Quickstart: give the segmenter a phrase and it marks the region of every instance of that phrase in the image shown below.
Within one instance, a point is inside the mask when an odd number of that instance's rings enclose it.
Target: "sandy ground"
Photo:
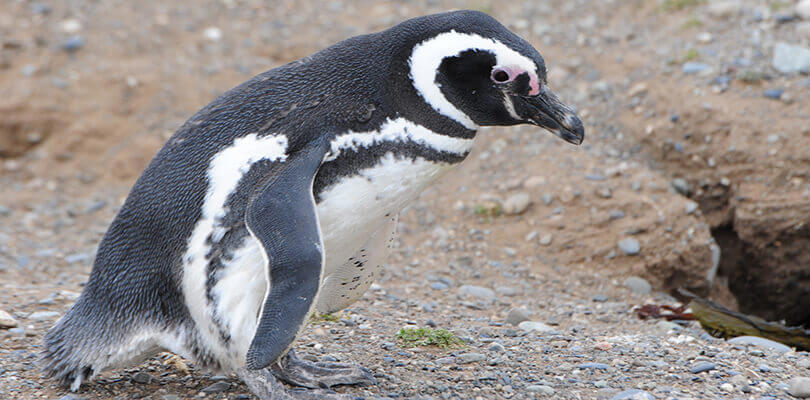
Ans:
[[[674,289],[683,287],[714,298],[735,309],[796,323],[810,322],[807,267],[810,155],[810,77],[775,71],[771,61],[777,43],[808,45],[806,21],[794,16],[793,2],[607,1],[432,1],[427,3],[202,1],[193,3],[93,1],[37,2],[7,0],[0,8],[0,311],[10,312],[20,326],[0,331],[0,398],[61,398],[67,391],[40,376],[35,363],[42,335],[76,298],[91,268],[95,248],[135,179],[167,137],[201,106],[254,74],[307,55],[343,38],[385,28],[410,16],[468,7],[488,12],[535,45],[549,64],[549,84],[568,102],[576,105],[589,133],[579,149],[529,127],[483,129],[470,159],[403,212],[396,245],[383,276],[364,298],[333,321],[315,321],[296,347],[308,357],[360,363],[374,371],[378,385],[335,389],[362,398],[631,398],[785,398],[792,378],[810,375],[808,353],[729,344],[706,335],[693,321],[679,324],[637,319],[631,307],[649,302],[675,304]],[[247,389],[233,377],[210,375],[165,354],[133,369],[106,372],[72,398],[250,398]],[[435,326],[452,331],[467,343],[459,349],[403,348],[395,335],[403,326]],[[489,216],[476,212],[493,204],[506,204],[527,193],[531,204],[519,214]],[[529,320],[546,324],[533,331],[506,322],[524,309]],[[620,241],[638,243],[637,255],[620,248]],[[690,371],[702,362],[713,365],[707,373]],[[636,276],[651,284],[651,290],[633,283]]]

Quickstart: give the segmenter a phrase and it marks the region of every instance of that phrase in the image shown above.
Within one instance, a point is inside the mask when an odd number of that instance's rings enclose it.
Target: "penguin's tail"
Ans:
[[[40,367],[46,376],[57,380],[65,386],[70,386],[71,391],[77,391],[83,381],[90,379],[98,372],[97,361],[103,339],[103,330],[93,326],[92,322],[86,320],[84,311],[85,303],[81,299],[61,318],[55,324],[44,337],[44,349],[40,354]]]

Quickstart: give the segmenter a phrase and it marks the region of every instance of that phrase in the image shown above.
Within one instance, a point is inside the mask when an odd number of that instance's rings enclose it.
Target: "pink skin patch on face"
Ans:
[[[540,93],[539,79],[534,71],[526,71],[525,69],[515,66],[497,66],[492,69],[491,78],[492,80],[498,83],[507,83],[512,81],[522,74],[527,73],[530,79],[529,83],[530,89],[528,95],[532,96],[537,95]]]

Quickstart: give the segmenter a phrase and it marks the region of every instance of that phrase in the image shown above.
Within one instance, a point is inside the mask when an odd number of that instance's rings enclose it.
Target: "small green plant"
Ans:
[[[341,319],[338,315],[329,313],[327,314],[323,314],[313,313],[311,316],[311,322],[315,323],[324,322],[337,322]]]
[[[685,53],[683,57],[683,62],[692,61],[696,59],[700,56],[699,52],[695,49],[693,48],[689,48]]]
[[[664,0],[661,4],[661,8],[666,11],[679,11],[688,8],[694,7],[704,2],[706,0]]]
[[[692,15],[681,25],[681,30],[686,30],[703,26],[703,23],[696,16]]]
[[[476,215],[483,217],[496,217],[502,215],[503,211],[502,207],[499,203],[495,202],[485,202],[473,206],[473,210]]]
[[[758,84],[766,78],[765,74],[761,72],[754,70],[747,69],[740,71],[737,75],[737,79],[747,84]]]
[[[777,1],[779,0],[771,2],[770,5],[770,9],[773,11],[778,11],[780,10],[791,6],[791,3],[787,1]]]
[[[463,342],[451,332],[443,329],[417,328],[402,328],[396,336],[402,343],[402,347],[436,346],[443,349],[454,348],[463,346]]]

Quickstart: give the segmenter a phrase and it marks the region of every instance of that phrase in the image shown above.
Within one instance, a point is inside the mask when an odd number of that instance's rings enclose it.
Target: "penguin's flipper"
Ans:
[[[258,188],[248,203],[245,216],[245,222],[252,236],[259,241],[264,252],[270,289],[265,297],[256,331],[247,353],[247,368],[253,370],[264,368],[276,361],[287,351],[301,329],[313,307],[320,284],[324,263],[323,246],[312,188],[314,178],[328,148],[328,140],[317,144],[313,143],[289,155]]]

